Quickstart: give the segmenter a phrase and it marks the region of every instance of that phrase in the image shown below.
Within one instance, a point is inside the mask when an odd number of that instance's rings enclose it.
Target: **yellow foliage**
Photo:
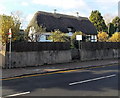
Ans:
[[[115,32],[115,33],[111,35],[113,36],[109,38],[108,41],[111,42],[120,42],[120,32]]]
[[[53,42],[68,42],[69,40],[67,35],[58,30],[54,31],[56,32],[50,32],[53,34],[48,38],[51,40],[53,40]]]
[[[98,36],[97,34],[98,40],[100,42],[106,42],[108,38],[109,35],[105,32],[98,32]]]
[[[12,39],[13,37],[12,41],[14,41],[14,38],[18,35],[20,24],[20,22],[19,21],[14,19],[12,16],[0,15],[0,40],[2,43],[6,43],[9,42],[8,35],[9,30],[11,27],[12,31]]]

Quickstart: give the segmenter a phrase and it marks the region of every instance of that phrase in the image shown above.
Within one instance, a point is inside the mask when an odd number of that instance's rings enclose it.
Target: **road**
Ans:
[[[24,77],[14,78],[5,80],[4,79],[2,83],[3,89],[2,87],[3,92],[3,96],[9,96],[7,97],[14,96],[118,96],[118,65],[111,65],[113,66],[108,66],[95,68],[95,67],[88,69],[73,70],[68,71],[64,71],[53,73],[45,74],[31,75]]]

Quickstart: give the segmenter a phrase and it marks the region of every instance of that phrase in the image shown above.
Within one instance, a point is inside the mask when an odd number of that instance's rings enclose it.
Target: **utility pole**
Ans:
[[[9,29],[8,38],[10,39],[9,48],[9,68],[13,67],[12,66],[12,61],[11,63],[12,59],[12,53],[11,55],[12,51],[12,46],[11,48],[12,44],[11,46],[12,42],[12,35],[11,28]]]
[[[80,41],[82,40],[82,35],[76,35],[76,40],[78,40],[78,45],[79,51],[80,61],[81,59],[81,51],[82,53],[81,49],[81,45]]]

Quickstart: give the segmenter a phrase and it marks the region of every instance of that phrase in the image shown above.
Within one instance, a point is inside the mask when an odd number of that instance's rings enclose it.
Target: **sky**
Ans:
[[[32,18],[34,14],[38,11],[52,12],[53,13],[55,8],[56,10],[57,8],[57,13],[59,13],[64,14],[77,16],[76,12],[79,12],[79,16],[88,17],[89,17],[92,10],[99,10],[106,21],[106,23],[110,21],[116,16],[118,16],[118,4],[119,0],[0,0],[0,14],[12,15],[11,14],[11,12],[15,14],[18,14],[21,19],[22,24],[21,28],[25,29]]]

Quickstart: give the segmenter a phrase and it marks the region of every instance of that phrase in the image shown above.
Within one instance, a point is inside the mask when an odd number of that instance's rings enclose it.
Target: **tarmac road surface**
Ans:
[[[38,75],[35,74],[30,76],[16,78],[5,80],[2,81],[2,91],[3,97],[22,96],[118,96],[118,89],[119,91],[118,84],[118,65],[114,65],[110,66],[107,66],[95,68],[95,67],[88,69],[80,69],[64,71],[53,73]]]

